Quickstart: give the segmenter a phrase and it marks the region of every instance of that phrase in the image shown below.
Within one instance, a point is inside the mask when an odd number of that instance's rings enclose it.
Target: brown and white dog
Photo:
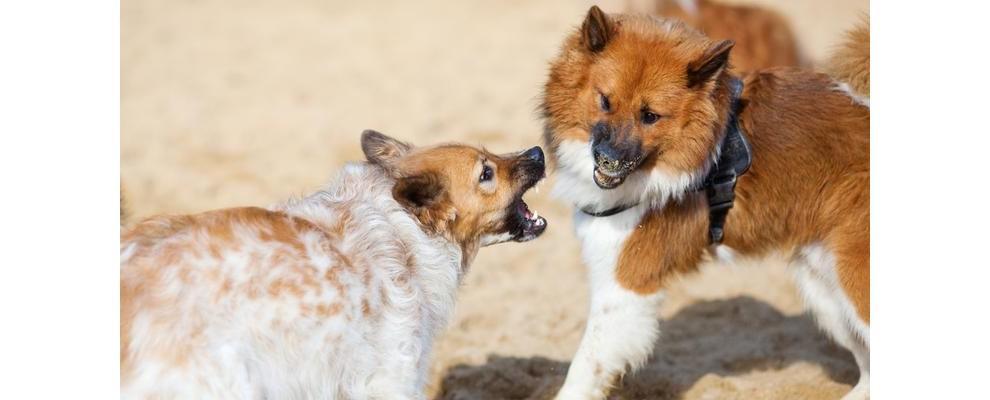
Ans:
[[[676,276],[696,270],[707,252],[722,260],[779,251],[790,255],[798,285],[824,330],[853,353],[862,373],[849,398],[865,398],[869,392],[869,100],[857,88],[825,74],[787,68],[761,70],[745,77],[737,120],[751,143],[753,164],[737,181],[735,206],[727,216],[723,246],[709,246],[709,208],[705,192],[697,190],[718,159],[730,114],[733,76],[726,70],[732,41],[714,41],[682,23],[643,15],[607,15],[592,6],[581,28],[568,37],[551,67],[544,95],[545,139],[556,165],[555,195],[575,205],[575,228],[589,274],[591,293],[590,314],[583,338],[558,399],[601,399],[627,368],[640,366],[651,353],[660,331],[656,313],[665,285]],[[868,69],[855,71],[868,83]],[[605,210],[624,210],[611,216],[600,216]]]
[[[456,290],[479,248],[501,242],[534,240],[546,229],[546,220],[531,212],[521,197],[545,175],[543,153],[539,146],[517,154],[498,155],[460,144],[418,148],[369,130],[362,137],[362,147],[369,163],[348,164],[330,185],[307,197],[270,208],[232,208],[192,215],[155,217],[139,223],[121,236],[121,391],[124,398],[270,398],[423,399],[431,345],[452,311]]]

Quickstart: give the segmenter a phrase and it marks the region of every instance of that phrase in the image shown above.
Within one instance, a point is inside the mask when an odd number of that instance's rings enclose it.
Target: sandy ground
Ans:
[[[510,151],[538,144],[541,124],[534,112],[547,65],[565,34],[579,23],[588,4],[581,1],[404,1],[346,2],[307,0],[123,0],[121,28],[122,95],[121,174],[133,218],[159,213],[178,213],[241,205],[265,205],[315,189],[346,161],[359,159],[358,134],[367,127],[419,143],[455,140],[484,145],[495,151]],[[667,302],[657,311],[664,331],[653,358],[641,372],[626,377],[618,398],[752,399],[757,398],[836,399],[851,387],[858,374],[851,356],[828,341],[804,312],[781,262],[763,259],[738,266],[710,265],[671,287]],[[545,398],[560,385],[583,329],[588,295],[567,208],[544,191],[526,199],[551,221],[546,235],[534,242],[483,249],[462,289],[456,314],[437,346],[430,393],[448,399]],[[804,49],[814,59],[820,59],[868,6],[866,0],[818,1],[764,0],[792,19]]]

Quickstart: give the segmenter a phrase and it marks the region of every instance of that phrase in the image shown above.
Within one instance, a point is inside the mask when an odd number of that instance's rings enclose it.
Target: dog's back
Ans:
[[[216,398],[233,395],[239,398],[362,398],[375,395],[367,387],[388,390],[389,383],[424,380],[420,371],[395,367],[400,360],[429,352],[430,339],[447,310],[431,310],[423,300],[420,283],[427,263],[432,266],[429,287],[454,295],[460,254],[429,239],[392,197],[382,172],[374,167],[351,164],[329,189],[277,209],[235,208],[188,216],[160,217],[144,221],[121,236],[121,376],[123,397]]]

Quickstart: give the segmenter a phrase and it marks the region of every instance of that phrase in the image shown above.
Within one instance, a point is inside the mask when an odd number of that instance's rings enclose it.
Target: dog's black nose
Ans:
[[[528,159],[542,164],[544,163],[544,154],[542,150],[538,145],[526,151],[522,156]]]

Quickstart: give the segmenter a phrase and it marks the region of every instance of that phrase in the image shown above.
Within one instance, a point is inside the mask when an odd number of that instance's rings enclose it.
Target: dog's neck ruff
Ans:
[[[719,147],[720,151],[718,158],[698,189],[706,191],[709,207],[709,240],[711,244],[720,244],[724,235],[724,226],[728,211],[732,208],[735,196],[734,191],[737,178],[747,171],[752,161],[752,152],[751,147],[738,121],[738,115],[741,110],[741,96],[743,88],[743,82],[737,78],[731,78],[730,83],[730,109],[724,135]],[[627,211],[640,203],[620,205],[603,211],[593,211],[588,207],[581,208],[580,212],[595,217],[608,217]]]

